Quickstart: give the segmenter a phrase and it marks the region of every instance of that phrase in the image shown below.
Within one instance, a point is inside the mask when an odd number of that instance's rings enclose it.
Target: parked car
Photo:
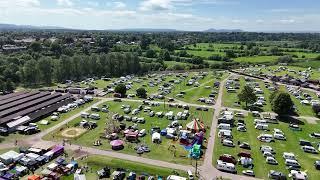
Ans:
[[[231,163],[227,163],[220,160],[217,160],[217,166],[216,166],[218,170],[227,172],[231,173],[235,173],[233,174],[237,173],[235,165]]]
[[[250,150],[251,148],[249,144],[245,142],[242,143],[238,146],[241,148]]]
[[[245,126],[239,126],[238,125],[237,130],[241,132],[246,132],[247,130]]]
[[[316,160],[318,161],[315,161],[314,165],[317,170],[320,170],[320,160]]]
[[[274,157],[272,158],[276,157],[270,152],[267,151],[263,152],[263,156],[266,157]]]
[[[273,170],[270,170],[268,174],[268,177],[271,179],[282,180],[286,180],[287,179],[285,174],[284,173]]]
[[[235,146],[232,140],[225,139],[223,140],[222,141],[223,146],[234,147],[235,147]]]
[[[278,165],[278,163],[276,159],[272,157],[266,157],[266,161],[268,164],[277,165]]]
[[[243,169],[242,174],[248,176],[255,177],[254,171],[252,170],[244,170]]]
[[[309,153],[318,154],[317,150],[312,146],[302,146],[301,149],[305,152]]]

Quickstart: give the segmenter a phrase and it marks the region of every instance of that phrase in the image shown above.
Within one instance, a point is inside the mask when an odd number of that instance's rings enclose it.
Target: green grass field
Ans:
[[[318,179],[319,171],[315,170],[313,164],[315,161],[320,159],[320,155],[318,153],[317,155],[305,153],[300,149],[299,142],[300,138],[308,140],[315,143],[315,139],[310,138],[308,134],[313,132],[317,132],[320,127],[319,121],[317,125],[306,124],[301,126],[303,130],[299,132],[290,130],[287,123],[280,122],[279,124],[269,124],[269,128],[272,132],[267,132],[256,130],[254,127],[253,121],[254,117],[250,116],[244,119],[246,123],[248,131],[246,132],[240,132],[233,128],[232,135],[233,135],[235,144],[237,144],[237,141],[243,142],[247,142],[250,144],[251,148],[250,152],[253,158],[254,166],[253,170],[258,178],[268,179],[267,174],[269,170],[273,170],[280,171],[286,174],[289,173],[284,163],[284,159],[282,157],[283,152],[293,152],[296,156],[298,160],[302,167],[302,170],[306,170],[310,180],[314,180]],[[215,164],[217,160],[221,154],[230,154],[237,158],[237,154],[242,151],[249,151],[241,149],[237,146],[234,148],[222,146],[217,136],[216,138],[213,163]],[[262,143],[256,139],[259,134],[265,133],[269,133],[273,134],[273,128],[277,128],[282,130],[287,138],[287,141],[281,141],[277,140],[271,143]],[[260,145],[268,145],[272,147],[276,152],[275,156],[277,161],[278,161],[279,165],[270,165],[265,162],[265,159],[259,149]],[[237,165],[238,174],[242,174],[241,173],[244,168],[240,165]]]
[[[126,170],[126,175],[128,175],[130,171],[137,173],[137,177],[138,176],[142,174],[152,176],[160,176],[165,177],[173,174],[173,171],[178,172],[179,176],[186,177],[188,177],[187,176],[186,172],[161,167],[146,165],[146,164],[129,161],[118,159],[112,158],[105,156],[89,156],[88,158],[79,161],[80,166],[81,165],[86,165],[90,167],[90,171],[86,173],[86,178],[89,179],[98,179],[97,173],[96,172],[101,169],[105,167],[110,167],[111,169],[112,167],[111,172],[118,168],[122,168]],[[71,176],[65,176],[61,179],[66,180],[73,180],[73,175],[69,175]]]
[[[178,65],[182,67],[188,67],[189,65],[189,67],[193,64],[181,62],[171,61],[165,61],[164,60],[165,66],[166,64],[168,69],[172,69],[174,66]]]
[[[264,63],[275,62],[278,58],[278,56],[254,56],[250,57],[241,57],[235,58],[235,62],[240,62],[244,63],[242,62],[255,63]]]
[[[166,161],[174,163],[185,164],[189,164],[192,162],[188,157],[188,152],[176,141],[170,140],[162,137],[163,142],[159,145],[151,142],[151,137],[149,133],[144,137],[140,139],[140,144],[147,144],[151,150],[151,153],[146,153],[142,155],[144,157]],[[97,140],[104,131],[105,127],[105,122],[110,121],[111,117],[111,113],[108,114],[100,112],[101,120],[97,121],[98,127],[95,129],[87,132],[76,138],[70,139],[73,144],[78,144],[84,146],[93,146],[94,140]],[[149,117],[147,113],[141,112],[136,117],[143,117],[147,120],[145,124],[138,124],[139,129],[145,129],[150,132],[151,127],[158,126],[162,129],[167,127],[167,125],[171,122],[165,118]],[[191,121],[192,117],[196,117],[201,119],[205,124],[208,128],[207,127],[208,132],[211,124],[213,111],[209,109],[209,112],[200,111],[196,111],[195,108],[190,108],[191,115],[186,122],[183,120],[179,121],[185,128],[185,124]],[[137,108],[140,103],[134,102],[125,102],[119,103],[110,102],[106,103],[110,106],[110,112],[124,114],[122,108],[121,110],[121,105],[126,104],[131,105],[132,109]],[[60,141],[67,138],[61,136],[60,130],[53,132],[44,137],[45,140],[49,140]],[[137,144],[133,143],[125,142],[125,148],[119,152],[137,155],[134,148]],[[181,109],[173,108],[169,108],[168,105],[164,108],[164,104],[156,107],[151,108],[156,112],[160,111],[167,112],[170,110],[176,113],[183,110]],[[110,151],[111,147],[108,140],[102,140],[102,146],[97,147],[97,148]],[[77,118],[68,124],[69,127],[72,127],[78,123],[83,119],[81,118]],[[173,152],[167,149],[173,145],[176,147],[176,157],[173,156]],[[122,121],[129,125],[133,125],[133,122],[128,122]]]

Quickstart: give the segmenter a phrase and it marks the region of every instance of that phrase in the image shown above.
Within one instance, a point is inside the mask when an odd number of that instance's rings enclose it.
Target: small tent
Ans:
[[[205,129],[204,125],[203,123],[198,120],[200,119],[193,119],[191,122],[186,125],[187,129],[193,131],[191,132],[195,132],[204,131]]]

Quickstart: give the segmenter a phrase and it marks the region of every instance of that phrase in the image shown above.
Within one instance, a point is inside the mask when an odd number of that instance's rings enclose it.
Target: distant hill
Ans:
[[[65,29],[65,28],[53,26],[39,26],[23,25],[7,24],[0,24],[0,30],[25,30],[23,29],[27,30],[36,29],[36,30],[41,29]]]
[[[211,28],[202,32],[245,32],[243,30],[239,29],[217,29]]]
[[[177,32],[181,30],[171,29],[161,29],[145,28],[129,28],[127,29],[123,29],[107,30],[108,31],[116,31],[131,32]]]
[[[74,29],[61,27],[55,26],[38,26],[26,25],[6,24],[3,23],[2,25],[0,22],[0,31],[7,30],[64,30],[81,31],[81,29]],[[124,32],[190,32],[188,31],[173,29],[167,29],[147,28],[127,28],[125,29],[115,29],[97,30],[100,31],[105,31]],[[213,28],[203,31],[194,31],[197,32],[244,32],[243,30],[239,29],[214,29]]]

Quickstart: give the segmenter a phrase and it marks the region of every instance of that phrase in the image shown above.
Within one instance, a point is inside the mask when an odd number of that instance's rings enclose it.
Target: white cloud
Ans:
[[[0,0],[0,7],[3,8],[18,7],[16,6],[21,7],[25,7],[40,6],[40,0]]]
[[[297,22],[293,19],[282,19],[278,21],[281,23],[287,24],[291,24]]]
[[[125,3],[120,1],[116,1],[115,3],[114,1],[114,8],[119,9],[123,9],[127,7]]]
[[[73,4],[72,0],[56,0],[58,5],[61,6],[73,6],[74,2]]]
[[[143,1],[140,6],[140,10],[145,11],[162,10],[168,10],[172,8],[173,7],[172,2],[172,0],[145,0],[147,1]]]
[[[229,0],[145,0],[141,2],[140,6],[140,10],[146,11],[165,10],[171,10],[178,6],[192,6],[198,4],[204,4],[219,5],[226,4],[230,5],[239,3],[237,1]]]

